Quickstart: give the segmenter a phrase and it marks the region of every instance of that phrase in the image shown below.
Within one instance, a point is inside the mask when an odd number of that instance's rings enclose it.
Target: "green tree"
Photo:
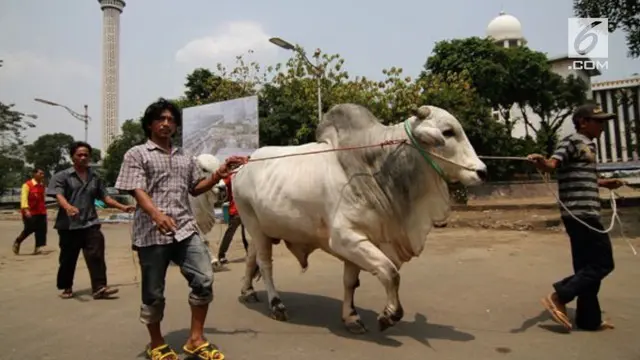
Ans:
[[[472,82],[472,86],[476,89],[481,98],[485,99],[488,106],[499,111],[509,131],[513,130],[517,120],[511,118],[511,111],[515,104],[536,103],[540,89],[546,85],[537,79],[548,77],[551,72],[551,67],[545,54],[531,50],[526,47],[505,48],[497,45],[490,39],[475,37],[438,42],[434,48],[433,55],[428,58],[422,76],[428,73],[443,74],[468,72]]]
[[[640,1],[636,0],[573,0],[574,14],[579,17],[608,18],[609,32],[613,32],[619,29],[626,33],[626,38],[628,50],[628,55],[633,58],[640,58]]]
[[[197,68],[187,76],[187,80],[185,84],[186,89],[184,99],[194,104],[199,101],[211,98],[222,80],[222,78],[213,74],[209,69],[203,68]]]
[[[94,163],[97,163],[101,161],[102,160],[102,156],[101,151],[100,149],[93,148],[92,151],[91,161]]]
[[[24,131],[35,126],[32,122],[26,119],[24,114],[13,109],[14,104],[5,104],[0,101],[0,193],[3,193],[7,188],[19,186],[23,179],[24,165]]]
[[[444,41],[436,44],[433,55],[428,58],[422,77],[432,74],[440,74],[459,73],[465,70],[469,75],[473,86],[486,105],[499,111],[510,135],[517,120],[522,119],[526,129],[532,131],[539,147],[544,147],[546,152],[552,151],[557,141],[557,133],[570,113],[579,105],[586,101],[587,86],[582,80],[572,75],[565,78],[553,72],[545,54],[523,46],[508,48],[496,45],[492,40],[475,37]],[[539,127],[534,126],[526,111],[529,107],[541,120]],[[525,149],[531,149],[531,139],[525,139]],[[519,110],[521,116],[513,117],[513,110]]]
[[[535,102],[523,102],[519,104],[520,111],[525,124],[535,135],[536,140],[547,155],[551,155],[557,144],[558,136],[558,132],[565,122],[579,105],[583,104],[588,101],[587,94],[587,85],[583,80],[577,77],[570,75],[566,78],[554,73],[549,72],[540,78],[540,88]],[[533,126],[525,110],[527,105],[532,109],[533,113],[539,117],[540,123],[538,127]]]
[[[42,168],[48,177],[59,171],[71,166],[69,150],[70,145],[75,141],[71,135],[60,133],[44,134],[38,138],[31,144],[25,146],[25,158],[27,162],[38,168]]]
[[[107,153],[103,161],[102,170],[105,181],[112,187],[117,179],[124,156],[127,150],[146,141],[146,137],[142,128],[139,120],[128,119],[124,122],[121,128],[121,134],[112,142],[107,150]]]

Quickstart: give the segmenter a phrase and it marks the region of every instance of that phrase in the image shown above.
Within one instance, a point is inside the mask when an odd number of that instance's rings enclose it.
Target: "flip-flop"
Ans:
[[[224,360],[225,356],[218,349],[208,342],[206,342],[194,349],[190,349],[185,345],[183,348],[184,351],[192,357],[197,359],[208,360]]]
[[[563,312],[558,309],[550,298],[550,296],[541,299],[541,302],[546,309],[555,321],[564,327],[569,331],[573,330],[572,329],[572,324],[568,318]]]
[[[68,289],[66,290],[65,290],[60,294],[59,295],[60,298],[65,299],[69,299],[73,297],[74,295],[72,291],[73,290]]]
[[[152,349],[149,345],[146,350],[147,357],[151,360],[178,360],[179,358],[177,353],[166,344],[164,344]]]

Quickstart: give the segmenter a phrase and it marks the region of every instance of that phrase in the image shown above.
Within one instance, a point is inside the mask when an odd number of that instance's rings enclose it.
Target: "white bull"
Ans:
[[[404,316],[398,293],[400,279],[399,270],[404,263],[421,254],[428,234],[434,223],[446,220],[450,211],[450,200],[446,180],[471,185],[480,183],[486,174],[486,166],[477,156],[457,119],[445,110],[431,106],[423,106],[404,124],[384,126],[365,107],[342,103],[326,113],[316,132],[317,142],[296,146],[261,147],[250,156],[252,160],[238,171],[234,179],[234,197],[242,221],[252,238],[241,293],[244,300],[258,300],[253,286],[253,278],[261,273],[267,292],[271,315],[278,320],[287,320],[286,310],[274,285],[272,269],[272,246],[282,239],[305,271],[308,266],[307,257],[318,248],[344,261],[344,299],[341,318],[349,330],[358,333],[366,331],[353,303],[355,290],[359,285],[359,274],[363,269],[377,277],[386,290],[387,304],[377,320],[381,331],[397,323]],[[342,151],[329,151],[336,148],[371,145],[394,139],[407,139],[407,144]],[[420,148],[431,151],[461,167],[434,157],[431,164],[412,143],[408,132]],[[322,150],[329,152],[294,156],[289,155]]]
[[[220,191],[219,186],[224,184],[221,179],[220,183],[215,186],[210,190],[197,197],[189,196],[190,206],[194,213],[195,220],[203,238],[212,230],[216,222],[214,209],[215,203],[220,200]],[[200,154],[195,159],[197,164],[205,175],[210,176],[218,169],[221,164],[219,160],[214,155],[208,154]],[[211,261],[213,266],[217,267],[219,263],[217,258],[213,252],[211,252],[208,242],[205,240],[208,249],[211,256]]]

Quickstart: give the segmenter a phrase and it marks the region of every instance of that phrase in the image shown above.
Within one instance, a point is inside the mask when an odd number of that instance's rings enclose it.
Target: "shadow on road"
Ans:
[[[542,310],[539,314],[524,321],[519,328],[511,329],[509,333],[515,334],[519,333],[523,333],[532,327],[536,325],[541,328],[551,332],[560,333],[565,333],[567,332],[564,327],[558,324],[553,323],[552,325],[544,324],[539,324],[549,320],[553,321],[550,315],[546,310]],[[567,309],[567,312],[570,318],[574,318],[575,313],[573,309]]]
[[[427,346],[431,347],[428,339],[440,339],[454,341],[470,341],[475,339],[474,335],[457,330],[452,326],[428,323],[425,315],[416,313],[412,322],[402,321],[383,333],[379,332],[377,326],[377,314],[372,310],[357,308],[362,320],[369,331],[362,335],[356,335],[349,332],[344,328],[341,318],[342,301],[321,295],[279,291],[280,297],[287,308],[289,317],[288,322],[293,324],[326,328],[333,334],[342,337],[372,342],[385,346],[398,347],[404,343],[389,337],[394,336],[404,336],[409,337]],[[267,296],[265,291],[257,291],[260,303],[245,303],[246,308],[268,315],[268,310],[266,300]]]

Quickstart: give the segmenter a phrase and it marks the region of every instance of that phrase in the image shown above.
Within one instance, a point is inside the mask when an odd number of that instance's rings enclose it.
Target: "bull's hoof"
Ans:
[[[249,289],[245,290],[242,290],[239,299],[241,302],[248,303],[256,303],[260,301],[254,289]]]
[[[355,334],[363,334],[367,332],[368,331],[365,326],[363,322],[359,318],[357,319],[344,321],[344,324],[346,328],[350,333]]]
[[[380,332],[382,332],[398,323],[402,318],[404,314],[402,307],[393,312],[386,308],[383,312],[378,318],[378,323]]]
[[[279,298],[274,298],[271,302],[271,314],[270,314],[273,319],[280,321],[288,321],[288,316],[286,308]]]

